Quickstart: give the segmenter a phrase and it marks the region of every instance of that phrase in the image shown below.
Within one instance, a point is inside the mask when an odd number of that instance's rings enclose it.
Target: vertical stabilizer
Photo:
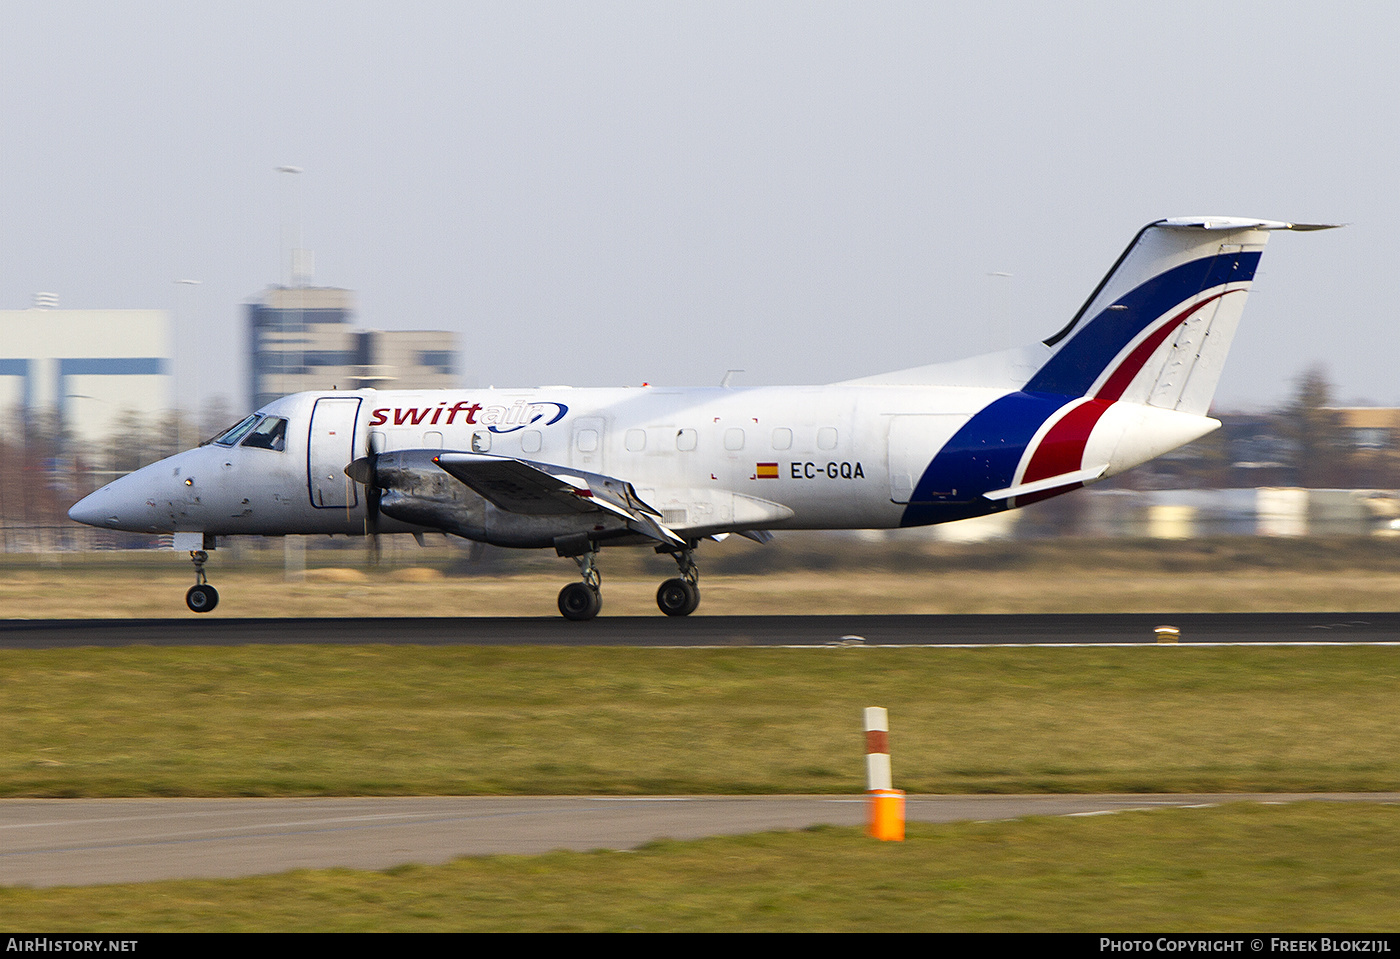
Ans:
[[[1269,231],[1323,229],[1328,226],[1225,217],[1188,217],[1156,221],[1143,228],[1066,328],[1044,342],[1055,351],[1024,387],[1027,392],[1090,397],[1110,402],[1119,400],[1202,415],[1210,405]]]

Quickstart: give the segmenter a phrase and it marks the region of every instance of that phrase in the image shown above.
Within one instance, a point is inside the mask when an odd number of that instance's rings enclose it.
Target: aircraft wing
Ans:
[[[683,546],[686,540],[660,522],[661,514],[638,496],[630,483],[616,478],[555,465],[486,454],[462,452],[445,452],[433,457],[434,463],[499,508],[510,512],[526,514],[562,514],[598,511],[611,513],[624,519],[634,531],[670,545]]]

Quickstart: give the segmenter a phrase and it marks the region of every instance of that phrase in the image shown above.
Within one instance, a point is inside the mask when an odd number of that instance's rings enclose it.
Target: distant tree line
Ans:
[[[1313,488],[1400,489],[1400,445],[1392,431],[1365,431],[1384,435],[1364,443],[1357,440],[1358,431],[1348,423],[1346,410],[1336,406],[1334,388],[1322,367],[1309,367],[1296,377],[1292,396],[1281,408],[1263,413],[1212,412],[1223,424],[1222,428],[1204,438],[1126,474],[1116,482],[1120,487],[1141,489],[1162,488],[1238,488],[1278,486]]]
[[[0,415],[5,430],[0,435],[0,524],[8,528],[68,525],[67,510],[78,499],[113,479],[197,444],[232,424],[234,415],[222,399],[214,399],[197,418],[177,411],[148,415],[126,410],[116,418],[108,435],[95,445],[80,442],[65,428],[55,411],[17,408]]]

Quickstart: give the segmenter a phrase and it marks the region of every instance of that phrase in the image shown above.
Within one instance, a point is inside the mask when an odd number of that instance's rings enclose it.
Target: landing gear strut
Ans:
[[[685,616],[695,611],[699,604],[700,598],[698,587],[698,568],[694,561],[692,549],[687,548],[672,553],[681,573],[681,577],[669,579],[662,583],[657,592],[657,603],[662,612],[669,616]]]
[[[569,583],[561,590],[558,600],[558,606],[562,615],[571,620],[580,621],[592,619],[599,613],[602,603],[600,591],[601,576],[596,564],[597,551],[596,547],[574,558],[580,567],[582,582]]]
[[[583,541],[581,537],[579,542],[558,544],[556,548],[562,556],[572,554],[580,569],[582,581],[568,584],[559,592],[558,607],[562,616],[579,622],[597,617],[602,605],[600,590],[601,577],[597,564],[598,549],[596,544]],[[680,576],[663,581],[657,592],[657,606],[668,616],[686,616],[695,611],[699,604],[698,571],[693,554],[695,543],[691,542],[684,547],[674,550],[658,548],[656,552],[669,552],[677,564]]]
[[[187,591],[186,602],[189,609],[197,613],[206,613],[212,611],[217,605],[219,599],[217,590],[213,586],[208,584],[204,569],[208,556],[206,550],[192,550],[190,556],[195,568],[196,584]]]

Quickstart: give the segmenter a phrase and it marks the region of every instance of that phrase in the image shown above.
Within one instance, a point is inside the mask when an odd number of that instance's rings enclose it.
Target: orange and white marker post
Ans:
[[[864,710],[866,742],[868,808],[869,812],[867,833],[876,839],[903,841],[905,832],[904,791],[892,789],[892,773],[888,742],[888,713],[884,707],[869,707]]]

